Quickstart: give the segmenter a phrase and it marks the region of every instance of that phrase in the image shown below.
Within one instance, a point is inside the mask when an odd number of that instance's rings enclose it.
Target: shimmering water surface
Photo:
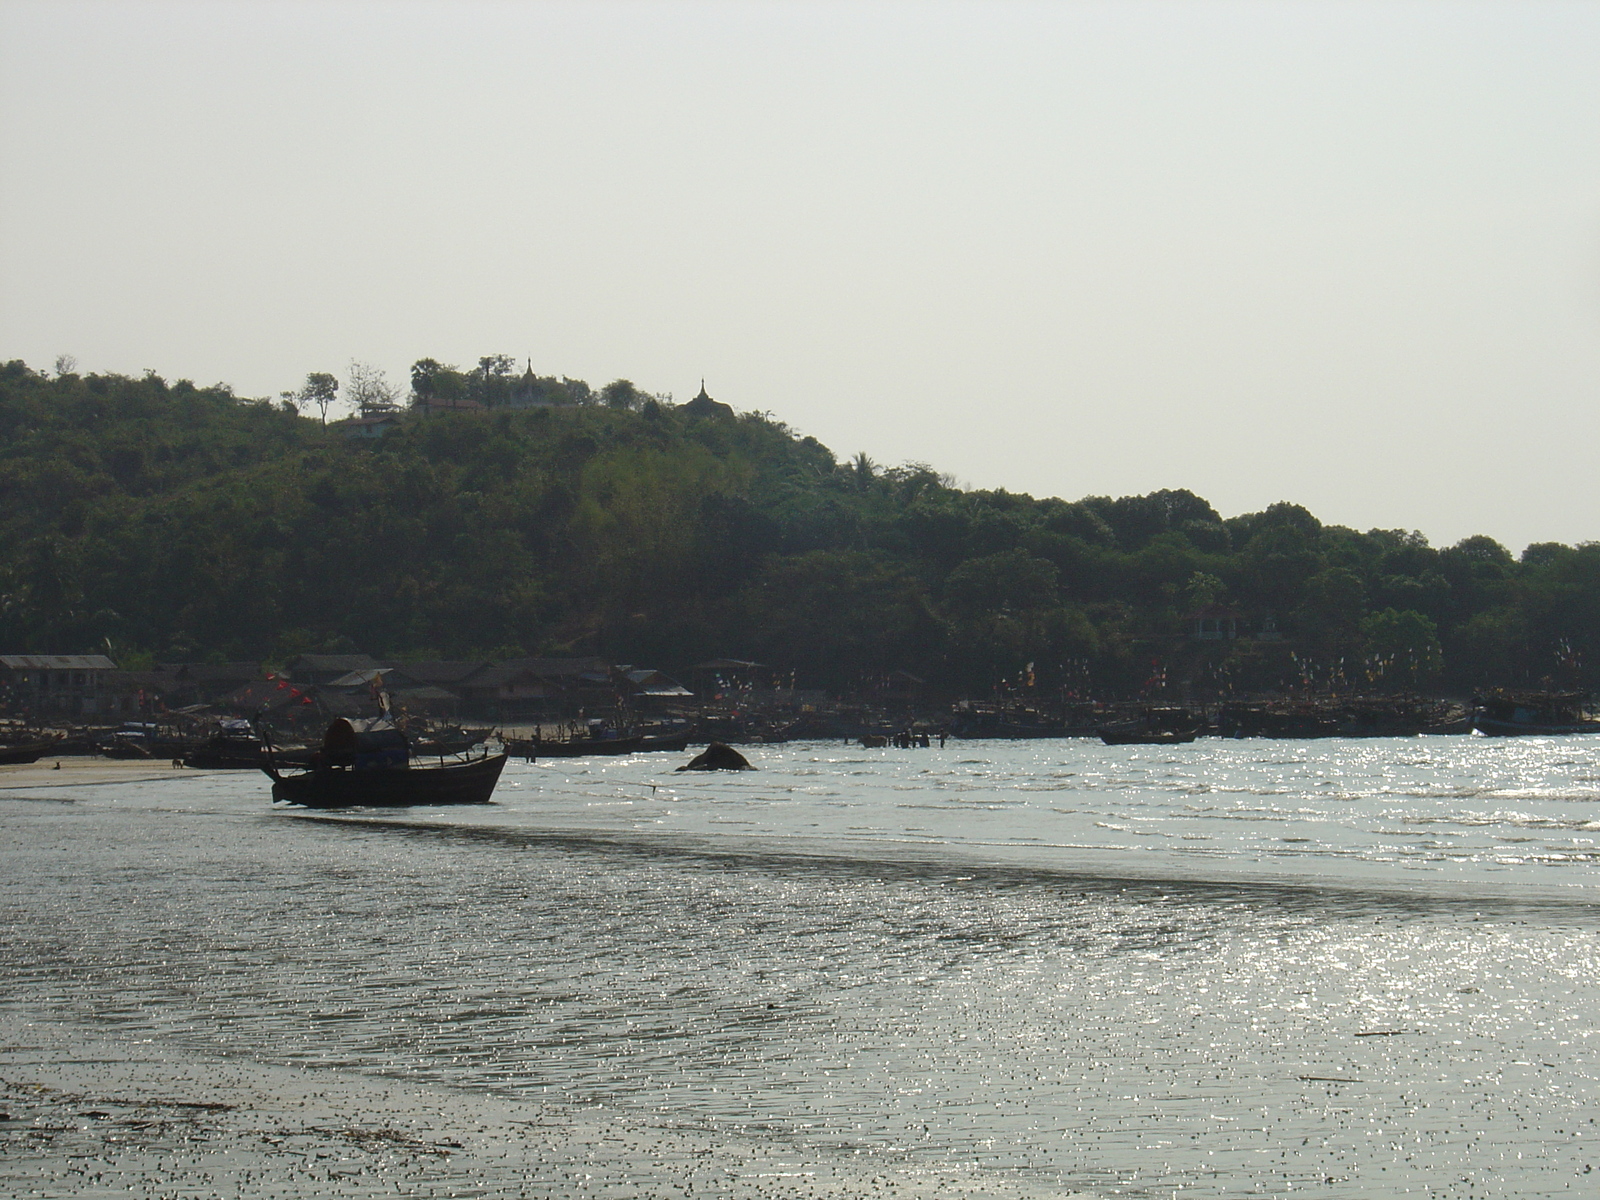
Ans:
[[[271,1063],[324,1065],[623,1112],[643,1120],[782,1141],[804,1160],[866,1162],[889,1177],[955,1165],[1040,1195],[1600,1196],[1600,740],[1455,738],[1105,747],[1085,741],[953,743],[943,749],[867,751],[816,742],[750,750],[756,773],[675,775],[678,755],[510,765],[491,807],[328,814],[271,808],[260,776],[215,774],[136,784],[0,791],[0,1003]]]

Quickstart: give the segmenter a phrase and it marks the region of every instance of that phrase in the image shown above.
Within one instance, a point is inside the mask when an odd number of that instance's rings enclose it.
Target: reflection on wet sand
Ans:
[[[64,1179],[77,1145],[121,1188],[167,1153],[175,1189],[214,1169],[262,1196],[286,1181],[290,1151],[322,1173],[292,1178],[321,1195],[367,1195],[386,1187],[467,1195],[569,1195],[580,1167],[613,1194],[791,1195],[798,1178],[817,1194],[1240,1195],[1316,1188],[1323,1195],[1568,1195],[1598,1165],[1591,1114],[1600,1110],[1595,892],[1576,865],[1469,863],[1444,884],[1415,882],[1382,864],[1397,811],[1441,801],[1397,796],[1353,778],[1393,779],[1396,768],[1369,745],[1293,768],[1305,786],[1274,810],[1302,809],[1309,842],[1384,868],[1331,881],[1325,860],[1268,881],[1225,870],[1157,877],[1137,850],[1079,862],[1004,861],[997,815],[984,832],[930,803],[918,817],[942,843],[909,851],[891,835],[908,775],[890,759],[866,784],[829,776],[818,752],[769,753],[758,792],[745,779],[648,803],[622,798],[647,768],[613,762],[601,776],[519,770],[521,789],[487,811],[327,817],[269,811],[247,781],[218,778],[93,790],[69,805],[0,802],[5,831],[0,897],[13,914],[0,957],[6,1096],[51,1135],[9,1141],[0,1182]],[[1087,789],[1072,819],[1181,827],[1193,777],[1228,782],[1216,762],[1160,763],[1172,783],[1115,798]],[[1039,811],[1004,788],[1039,763],[993,750],[990,811],[1011,821],[1011,843],[1039,834]],[[1516,821],[1571,805],[1557,768],[1534,759],[1519,785],[1554,799],[1518,802]],[[1086,754],[1079,774],[1130,774],[1138,762]],[[1337,773],[1368,802],[1319,798],[1315,782]],[[220,1164],[192,1147],[252,1140],[247,1157]],[[709,822],[724,805],[759,822],[724,837]],[[205,1080],[198,1063],[219,1063],[212,1091],[163,1088],[162,1078]],[[236,1105],[180,1118],[158,1100]],[[134,1153],[138,1121],[171,1137]],[[1258,843],[1247,829],[1227,852],[1250,860]],[[1508,887],[1543,870],[1567,884]],[[1253,786],[1265,766],[1248,760],[1235,773]],[[112,1170],[111,1129],[128,1155]],[[1470,817],[1478,797],[1449,801]]]

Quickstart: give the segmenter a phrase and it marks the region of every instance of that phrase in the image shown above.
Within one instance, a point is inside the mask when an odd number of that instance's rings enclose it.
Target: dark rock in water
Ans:
[[[722,743],[712,743],[689,763],[678,768],[677,771],[698,770],[749,770],[754,769],[741,753]]]

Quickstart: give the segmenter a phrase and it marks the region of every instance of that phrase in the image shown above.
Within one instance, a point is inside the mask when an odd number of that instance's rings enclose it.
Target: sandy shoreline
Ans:
[[[1016,1190],[957,1163],[946,1170],[891,1173],[880,1157],[867,1172],[854,1167],[846,1150],[827,1164],[812,1162],[790,1142],[708,1128],[688,1114],[580,1107],[563,1101],[529,1102],[330,1067],[296,1068],[185,1046],[57,1012],[0,1009],[0,1195],[22,1197],[145,1197],[178,1200],[227,1198],[419,1196],[564,1197],[576,1194],[651,1197],[694,1195],[833,1198],[881,1196],[1041,1195],[1037,1189]],[[67,757],[0,767],[0,798],[40,800],[51,791],[70,801],[73,789],[147,781],[176,782],[237,773],[177,769],[167,762]]]
[[[703,1130],[663,1112],[657,1119],[559,1103],[529,1103],[330,1068],[299,1069],[198,1052],[152,1040],[120,1041],[105,1030],[48,1017],[0,1010],[0,1193],[18,1197],[144,1197],[181,1200],[227,1197],[511,1196],[552,1197],[577,1194],[652,1197],[707,1195],[750,1197],[985,1196],[1069,1196],[1077,1193],[1012,1187],[956,1164],[935,1173],[889,1173],[880,1160],[870,1172],[854,1171],[846,1158],[828,1166],[809,1162],[784,1143]]]
[[[67,756],[59,758],[44,757],[34,764],[0,765],[0,792],[28,789],[124,783],[151,780],[174,780],[203,777],[217,772],[199,771],[173,766],[170,761],[112,759],[87,756]]]

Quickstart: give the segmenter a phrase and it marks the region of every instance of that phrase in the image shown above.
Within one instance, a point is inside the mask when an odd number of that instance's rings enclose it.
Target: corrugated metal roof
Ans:
[[[487,660],[424,660],[405,663],[400,668],[410,677],[433,685],[461,683],[491,665]]]
[[[635,691],[639,694],[649,696],[677,696],[682,697],[693,696],[692,692],[670,677],[659,671],[651,669],[639,669],[626,672],[625,676],[635,687]]]
[[[342,674],[353,671],[377,669],[388,670],[389,668],[365,653],[347,654],[318,654],[306,653],[298,656],[287,665],[288,669],[293,670],[297,668],[314,671],[337,671]]]
[[[435,701],[443,701],[454,702],[459,700],[458,696],[449,690],[433,686],[416,686],[396,688],[391,694],[398,700]]]
[[[241,683],[260,679],[263,675],[260,665],[253,662],[226,662],[222,663],[157,663],[154,670],[172,675],[174,678],[197,682],[223,682],[236,681]]]
[[[336,688],[350,688],[369,685],[376,679],[390,673],[382,669],[365,669],[350,672],[329,682],[326,686]]]
[[[105,655],[0,655],[0,665],[16,670],[116,670],[116,664]]]
[[[595,673],[607,674],[611,666],[604,659],[592,656],[577,658],[524,658],[507,660],[501,665],[543,677],[554,677]]]

